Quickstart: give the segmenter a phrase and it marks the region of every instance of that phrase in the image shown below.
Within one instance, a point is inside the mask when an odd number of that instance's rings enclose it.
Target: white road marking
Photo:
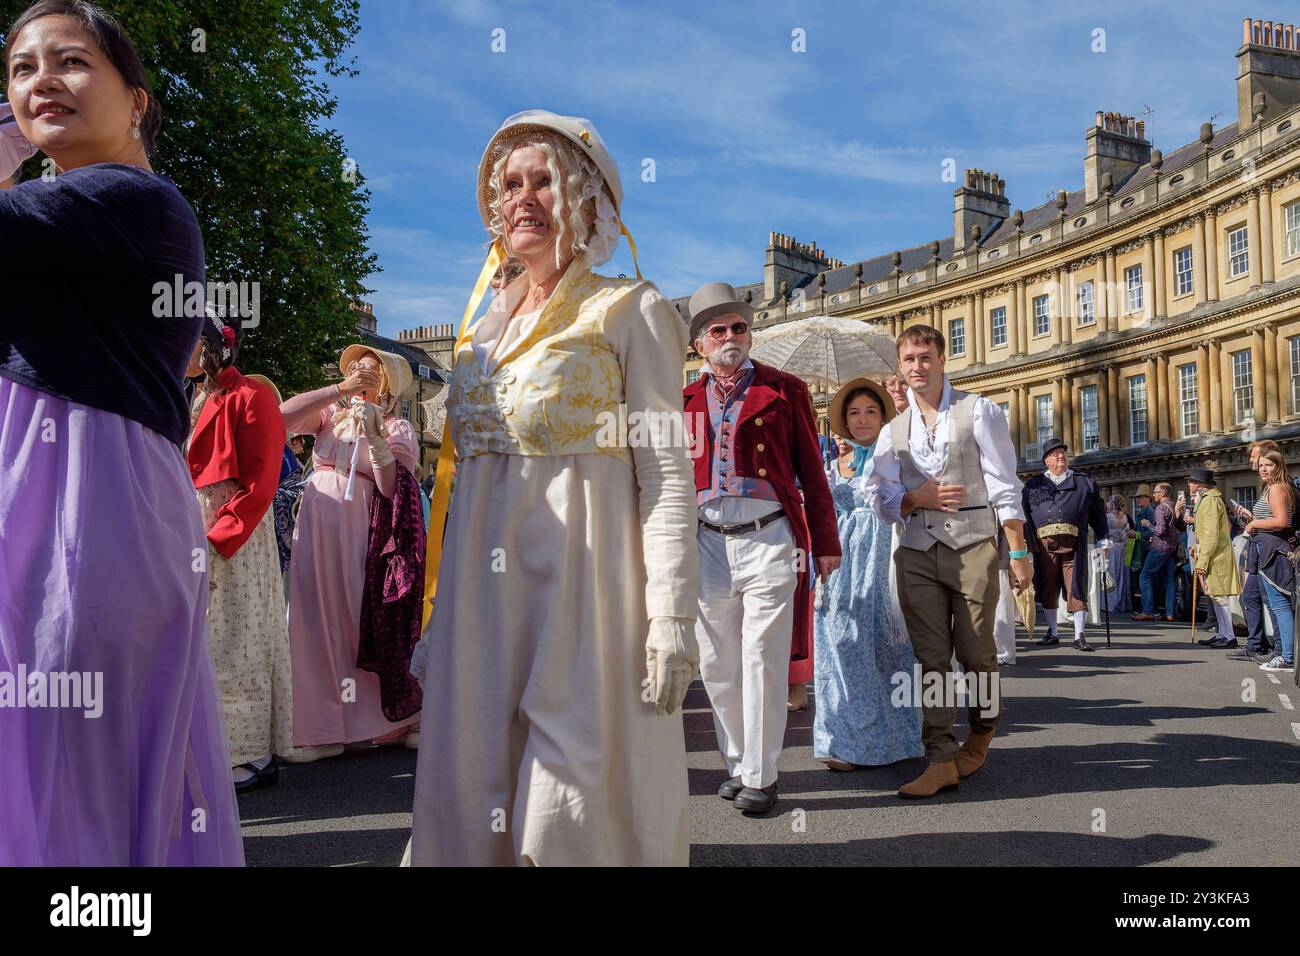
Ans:
[[[1280,679],[1274,674],[1270,672],[1266,672],[1267,677],[1272,683],[1276,685],[1281,683]]]
[[[1293,710],[1295,709],[1288,695],[1283,694],[1279,694],[1279,699],[1285,709],[1289,710]]]
[[[1297,739],[1300,739],[1300,723],[1292,723],[1291,726],[1293,733]]]

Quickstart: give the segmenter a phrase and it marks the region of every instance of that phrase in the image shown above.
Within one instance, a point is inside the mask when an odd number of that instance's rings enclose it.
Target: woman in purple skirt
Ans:
[[[0,123],[0,183],[8,179],[35,144],[59,173],[0,190],[0,646],[0,865],[243,865],[243,856],[222,712],[206,641],[207,543],[181,447],[189,427],[182,381],[203,320],[201,296],[188,301],[176,290],[205,280],[202,238],[194,213],[172,182],[152,172],[149,158],[161,117],[137,53],[119,27],[98,8],[78,0],[41,0],[22,14],[5,35],[7,89],[16,123]]]

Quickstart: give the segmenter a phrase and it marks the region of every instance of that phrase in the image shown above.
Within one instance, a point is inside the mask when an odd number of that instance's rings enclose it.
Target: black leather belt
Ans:
[[[715,525],[701,518],[698,523],[710,530],[726,535],[746,534],[755,532],[783,517],[784,513],[783,508],[755,520],[739,524],[721,525]]]

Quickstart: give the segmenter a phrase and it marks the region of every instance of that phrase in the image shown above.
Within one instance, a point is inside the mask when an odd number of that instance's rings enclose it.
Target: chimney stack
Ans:
[[[1259,111],[1255,109],[1256,97],[1263,93],[1262,121],[1268,123],[1300,103],[1300,25],[1246,18],[1243,22],[1243,45],[1238,52],[1238,122],[1242,131],[1253,124]]]
[[[1145,140],[1145,122],[1120,113],[1097,111],[1094,127],[1087,131],[1084,171],[1085,201],[1089,206],[1105,196],[1101,180],[1109,172],[1113,186],[1116,190],[1141,166],[1149,163],[1151,156],[1151,143]]]
[[[1009,201],[1005,195],[1005,182],[994,173],[977,169],[966,169],[964,185],[954,191],[954,253],[962,251],[971,240],[972,227],[979,226],[982,234],[991,234],[996,225],[1007,218],[1010,213]]]
[[[804,277],[811,278],[826,270],[844,267],[843,261],[830,257],[813,242],[800,242],[794,237],[771,231],[767,248],[764,272],[764,301],[770,302],[777,298],[782,282],[789,282],[789,288],[796,288]]]

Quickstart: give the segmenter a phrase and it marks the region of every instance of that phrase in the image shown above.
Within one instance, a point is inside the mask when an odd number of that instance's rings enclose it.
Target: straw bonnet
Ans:
[[[692,344],[711,320],[721,314],[737,313],[751,325],[753,321],[753,309],[749,303],[740,300],[732,286],[723,282],[713,282],[700,287],[690,298],[688,308],[690,316],[689,339]]]
[[[339,368],[342,375],[347,376],[353,364],[364,355],[373,354],[380,361],[387,383],[389,395],[395,398],[403,394],[411,384],[413,378],[408,361],[400,356],[357,342],[345,348],[340,357]]]
[[[831,430],[837,435],[849,441],[857,441],[852,435],[848,427],[845,415],[845,406],[850,395],[859,390],[866,390],[876,397],[882,407],[882,423],[888,423],[896,414],[895,407],[891,397],[882,385],[864,377],[860,377],[851,380],[840,388],[829,402],[828,417]]]
[[[527,110],[513,115],[506,119],[487,145],[480,164],[478,187],[478,206],[484,226],[491,224],[489,180],[495,160],[494,153],[503,142],[532,132],[549,132],[556,133],[573,142],[594,164],[601,174],[615,210],[621,216],[623,190],[616,163],[591,121],[581,117],[565,116],[542,110]]]
[[[1134,497],[1151,497],[1152,495],[1150,484],[1145,483],[1140,483],[1134,493]]]
[[[283,400],[280,392],[276,385],[267,377],[258,373],[253,373],[243,376],[246,378],[259,383],[269,388],[275,397],[277,404],[282,404]]]

